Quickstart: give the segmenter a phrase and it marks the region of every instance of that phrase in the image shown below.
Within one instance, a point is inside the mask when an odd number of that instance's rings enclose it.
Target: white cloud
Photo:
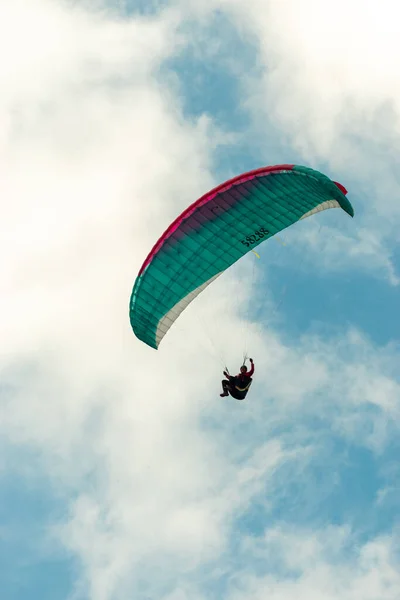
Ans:
[[[338,165],[349,158],[339,151],[337,144],[344,133],[340,128],[347,111],[353,107],[367,128],[374,116],[374,111],[391,102],[398,111],[398,91],[400,80],[395,66],[399,42],[395,23],[400,10],[389,0],[379,4],[357,0],[349,2],[338,1],[332,11],[316,0],[306,0],[301,3],[290,0],[266,3],[255,0],[243,12],[240,3],[227,1],[221,4],[238,12],[242,20],[245,19],[257,35],[261,52],[259,63],[266,69],[260,72],[266,86],[264,102],[267,110],[273,109],[275,116],[294,138],[307,156],[314,152]],[[331,155],[331,150],[335,150],[335,159]]]
[[[249,403],[228,403],[219,398],[219,365],[206,353],[200,355],[198,342],[204,331],[198,315],[202,312],[230,365],[236,358],[243,331],[233,310],[246,301],[246,269],[219,281],[179,322],[158,354],[138,343],[129,329],[128,300],[135,275],[150,245],[177,212],[213,183],[210,167],[214,148],[225,139],[207,117],[191,123],[184,121],[175,90],[158,79],[159,66],[182,46],[178,13],[170,10],[148,19],[116,20],[104,12],[93,13],[65,4],[19,1],[0,4],[0,90],[2,218],[0,224],[1,279],[0,352],[2,379],[11,388],[1,396],[0,425],[4,439],[29,451],[38,450],[24,476],[33,478],[40,468],[68,505],[68,517],[51,530],[82,562],[82,590],[87,583],[92,600],[108,600],[143,584],[141,577],[161,595],[167,584],[224,554],[237,518],[263,493],[268,504],[280,483],[279,472],[282,465],[301,473],[321,441],[316,433],[298,430],[290,437],[277,437],[275,427],[292,425],[300,413],[318,411],[326,421],[336,412],[331,424],[340,434],[380,449],[386,444],[390,420],[398,426],[396,374],[392,350],[378,349],[353,333],[327,344],[317,339],[303,339],[296,350],[285,346],[277,335],[251,327],[258,373]],[[368,404],[379,410],[378,429],[370,434],[370,416],[359,410]],[[187,585],[191,600],[200,594],[193,582]]]
[[[365,223],[358,225],[357,219],[351,220],[337,209],[334,214],[325,215],[322,219],[318,217],[307,223],[302,223],[284,232],[286,243],[295,248],[299,258],[295,259],[290,255],[294,267],[299,268],[318,269],[327,273],[339,273],[349,276],[353,271],[363,272],[372,277],[384,277],[392,286],[397,286],[400,282],[396,267],[393,260],[394,249],[392,239],[384,236],[380,230],[376,230]],[[281,254],[280,260],[285,263],[285,255]]]
[[[229,600],[238,600],[242,598],[257,600],[267,597],[273,600],[288,600],[293,598],[319,600],[377,600],[381,598],[395,600],[400,592],[399,566],[397,557],[398,543],[389,536],[383,536],[358,546],[354,544],[353,532],[341,527],[328,527],[319,531],[293,530],[278,526],[267,531],[261,541],[248,540],[243,551],[252,555],[256,565],[262,564],[261,574],[256,575],[252,566],[246,573],[238,572],[236,585],[232,587]],[[282,575],[278,578],[273,572],[277,567]]]

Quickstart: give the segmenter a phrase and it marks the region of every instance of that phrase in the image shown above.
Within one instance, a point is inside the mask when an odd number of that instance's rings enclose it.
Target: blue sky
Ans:
[[[316,0],[249,0],[246,6],[235,0],[103,3],[20,0],[0,5],[0,139],[2,211],[0,242],[2,291],[0,371],[1,484],[0,489],[0,570],[3,599],[140,600],[396,600],[400,597],[399,472],[399,235],[400,213],[397,159],[400,142],[397,8],[390,2],[338,1],[334,13]],[[259,248],[260,260],[251,255],[237,264],[187,309],[156,353],[139,342],[129,329],[128,302],[135,276],[150,247],[177,214],[211,187],[242,171],[284,162],[308,165],[346,185],[356,218],[332,210],[302,222]],[[222,367],[238,368],[244,349],[256,359],[256,376],[247,402],[219,398]]]

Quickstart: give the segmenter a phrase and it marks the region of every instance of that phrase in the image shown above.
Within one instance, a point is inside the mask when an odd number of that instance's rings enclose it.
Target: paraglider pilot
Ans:
[[[220,394],[221,398],[229,395],[238,400],[244,400],[252,382],[252,377],[254,373],[254,364],[253,359],[250,358],[251,368],[248,372],[246,365],[243,364],[240,369],[240,373],[236,376],[232,376],[226,371],[222,372],[226,378],[222,382],[223,393]]]

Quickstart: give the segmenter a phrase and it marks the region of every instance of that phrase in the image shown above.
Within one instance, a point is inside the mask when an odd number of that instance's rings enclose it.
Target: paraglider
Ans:
[[[133,331],[138,338],[152,348],[157,349],[165,335],[182,312],[199,294],[228,268],[261,243],[300,220],[330,208],[340,208],[352,217],[355,211],[346,197],[347,190],[318,171],[302,166],[285,164],[261,168],[238,176],[213,189],[183,211],[158,240],[144,262],[135,281],[130,301],[130,320]]]
[[[252,358],[250,358],[251,368],[248,372],[247,367],[244,363],[240,368],[240,373],[232,377],[226,369],[223,373],[226,378],[222,382],[223,391],[219,396],[224,397],[229,395],[238,400],[244,400],[248,392],[252,382],[252,377],[254,373],[254,362]]]

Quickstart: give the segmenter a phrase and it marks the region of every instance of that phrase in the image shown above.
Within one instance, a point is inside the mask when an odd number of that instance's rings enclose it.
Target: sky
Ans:
[[[399,7],[391,0],[338,0],[334,5],[318,0],[119,0],[0,0],[0,541],[1,600],[398,600],[400,596],[399,442],[400,410],[399,398],[400,196],[398,161],[400,142]],[[299,223],[259,247],[260,259],[251,254],[232,267],[188,307],[155,352],[133,336],[129,321],[129,297],[140,266],[156,240],[179,213],[214,186],[246,170],[284,162],[310,166],[346,186],[356,217],[334,209]],[[255,360],[254,382],[245,403],[219,397],[223,366],[235,372],[246,353]]]

